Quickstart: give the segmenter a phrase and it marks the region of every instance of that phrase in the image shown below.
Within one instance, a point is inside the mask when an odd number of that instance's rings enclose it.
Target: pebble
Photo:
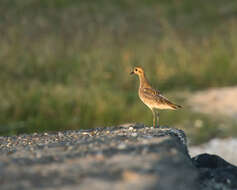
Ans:
[[[118,150],[119,148],[121,150],[126,148],[128,146],[124,143],[120,143],[118,146]]]
[[[133,130],[134,128],[133,127],[129,127],[129,130]]]
[[[91,134],[87,132],[82,132],[82,135],[86,135],[91,136]]]
[[[139,135],[136,133],[132,133],[131,136],[136,137]]]
[[[61,137],[65,135],[61,132],[58,132],[58,136]]]

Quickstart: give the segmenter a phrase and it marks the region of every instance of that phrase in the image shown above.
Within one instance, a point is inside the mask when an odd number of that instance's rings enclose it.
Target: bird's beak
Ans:
[[[133,70],[131,73],[130,71],[130,75],[134,74]]]

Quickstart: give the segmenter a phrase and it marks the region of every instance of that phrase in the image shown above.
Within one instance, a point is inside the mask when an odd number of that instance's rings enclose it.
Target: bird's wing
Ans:
[[[170,105],[174,103],[171,102],[165,97],[160,93],[160,91],[150,88],[144,88],[143,91],[144,95],[149,98],[152,98],[158,102],[163,103],[161,104],[166,104]]]
[[[143,88],[143,90],[144,94],[148,94],[154,97],[160,95],[161,95],[160,91],[150,88]]]

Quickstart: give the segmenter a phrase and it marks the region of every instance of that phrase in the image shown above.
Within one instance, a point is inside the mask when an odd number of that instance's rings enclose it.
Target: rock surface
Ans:
[[[237,181],[235,166],[226,163],[221,165],[218,175],[214,175],[215,173],[213,169],[208,167],[215,165],[215,171],[218,171],[219,165],[216,164],[216,158],[210,157],[207,162],[202,159],[196,158],[191,159],[188,153],[185,134],[180,130],[168,128],[159,128],[147,127],[143,125],[135,125],[137,126],[101,128],[86,130],[51,133],[24,135],[9,137],[0,137],[0,190],[15,190],[19,189],[24,190],[39,189],[54,190],[99,189],[149,189],[170,190],[227,189],[237,189],[233,180]],[[224,180],[215,180],[226,174],[231,171],[231,176]]]
[[[192,158],[193,162],[194,165],[198,168],[199,172],[199,180],[201,183],[201,189],[207,190],[226,189],[236,189],[237,187],[237,167],[227,162],[223,159],[216,155],[202,154]]]

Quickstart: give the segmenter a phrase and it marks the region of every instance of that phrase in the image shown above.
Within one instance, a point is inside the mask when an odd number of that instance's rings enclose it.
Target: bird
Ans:
[[[140,83],[139,87],[138,92],[139,97],[143,103],[151,109],[153,116],[153,127],[155,127],[156,126],[156,122],[157,120],[157,127],[159,127],[159,113],[156,111],[159,109],[164,110],[162,109],[167,109],[176,110],[180,108],[182,108],[182,106],[173,103],[163,96],[160,91],[154,89],[149,83],[147,79],[143,69],[140,67],[134,67],[130,74],[132,75],[133,74],[138,75]]]

